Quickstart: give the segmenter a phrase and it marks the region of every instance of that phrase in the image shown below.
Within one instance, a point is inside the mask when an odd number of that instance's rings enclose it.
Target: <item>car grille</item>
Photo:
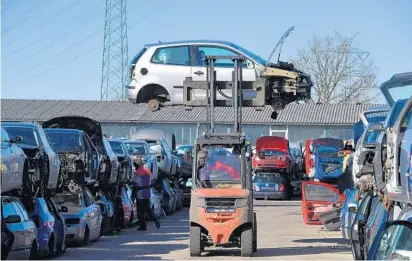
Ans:
[[[207,198],[206,200],[205,198],[207,212],[234,212],[236,208],[236,199],[234,198]]]

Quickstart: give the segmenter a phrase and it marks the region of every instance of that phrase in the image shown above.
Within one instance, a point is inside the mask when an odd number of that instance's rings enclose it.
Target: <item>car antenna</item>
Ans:
[[[265,66],[268,66],[269,63],[275,53],[279,47],[280,45],[280,51],[278,57],[278,62],[279,62],[282,46],[285,39],[293,32],[295,27],[293,26],[287,30],[279,40],[270,54],[266,62]]]

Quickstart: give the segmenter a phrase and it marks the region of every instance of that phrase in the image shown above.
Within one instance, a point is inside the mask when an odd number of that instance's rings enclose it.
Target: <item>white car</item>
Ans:
[[[169,102],[174,105],[184,104],[183,83],[186,77],[191,77],[193,81],[206,81],[206,67],[204,63],[205,56],[246,56],[242,71],[243,81],[248,82],[255,82],[258,77],[263,76],[267,78],[266,86],[273,91],[265,94],[265,99],[269,100],[273,93],[282,93],[286,100],[290,101],[310,96],[310,90],[312,83],[309,76],[295,69],[293,64],[281,62],[274,64],[268,62],[276,50],[293,29],[292,27],[280,40],[267,60],[252,52],[231,42],[210,40],[180,41],[150,44],[144,46],[131,61],[130,74],[130,82],[126,86],[128,99],[134,103],[149,103],[149,107],[158,108],[158,103]],[[232,74],[235,63],[230,59],[218,59],[215,64],[217,81],[232,81]],[[206,96],[205,90],[191,90],[192,100],[204,100]],[[226,98],[217,92],[217,100],[223,100]],[[275,98],[269,102],[273,107],[275,103]],[[152,101],[157,104],[156,106],[151,106]]]

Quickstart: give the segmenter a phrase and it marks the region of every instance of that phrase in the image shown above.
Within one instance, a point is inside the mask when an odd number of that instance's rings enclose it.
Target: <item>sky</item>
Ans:
[[[287,60],[296,56],[298,49],[303,48],[313,35],[324,36],[331,35],[337,32],[343,36],[351,36],[357,33],[357,46],[362,50],[370,52],[370,57],[378,67],[378,82],[382,83],[396,73],[412,71],[412,17],[409,12],[412,8],[412,1],[408,0],[386,1],[382,0],[349,0],[345,1],[309,0],[263,0],[257,1],[243,0],[128,0],[127,14],[128,24],[128,61],[144,44],[162,41],[204,39],[226,40],[234,42],[266,58],[284,32],[293,25],[296,29],[286,40],[282,50],[282,60]],[[99,100],[100,94],[105,5],[105,0],[1,0],[2,11],[1,18],[1,98]],[[381,96],[376,102],[385,102]]]

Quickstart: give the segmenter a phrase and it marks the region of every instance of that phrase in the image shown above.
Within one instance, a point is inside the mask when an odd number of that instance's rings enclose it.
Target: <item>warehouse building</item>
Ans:
[[[157,128],[171,130],[176,136],[178,144],[187,144],[193,142],[198,132],[200,135],[206,128],[206,108],[199,107],[188,110],[183,106],[166,106],[155,112],[148,111],[146,104],[136,104],[126,101],[95,101],[73,100],[39,100],[17,99],[1,99],[1,115],[2,121],[32,121],[43,122],[55,117],[72,115],[89,117],[100,122],[106,134],[112,136],[122,136],[129,137],[134,132],[141,128]],[[270,118],[272,110],[270,106],[266,106],[263,110],[257,112],[255,108],[243,107],[243,130],[254,143],[257,137],[269,135],[282,136],[293,142],[322,137],[333,137],[343,139],[353,139],[353,124],[359,121],[359,114],[369,107],[378,105],[354,104],[295,104],[290,104],[280,113],[276,121]],[[219,131],[227,132],[232,129],[233,109],[229,107],[218,107],[215,113],[217,122],[216,126]]]

